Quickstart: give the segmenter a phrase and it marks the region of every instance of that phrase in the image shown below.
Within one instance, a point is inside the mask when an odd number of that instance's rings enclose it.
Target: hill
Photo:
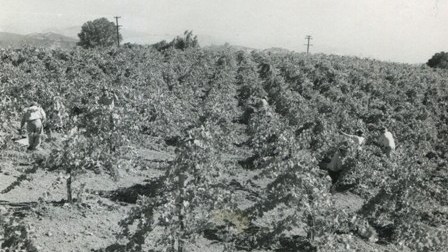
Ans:
[[[0,113],[1,179],[0,206],[0,245],[3,249],[32,251],[36,250],[61,250],[130,251],[158,251],[168,248],[173,251],[443,251],[448,245],[448,180],[448,106],[447,71],[426,67],[331,55],[306,55],[302,53],[268,53],[260,51],[220,50],[182,47],[158,51],[150,46],[129,46],[96,50],[37,50],[30,48],[0,51],[1,108]],[[22,111],[31,100],[38,101],[48,113],[47,136],[40,151],[30,152],[16,142]],[[396,142],[396,149],[391,153],[379,142],[383,127],[389,128]],[[353,134],[362,131],[366,143],[358,147],[341,132]],[[339,156],[338,171],[330,170],[329,161]]]
[[[228,50],[235,52],[238,51],[243,51],[247,53],[249,53],[252,51],[257,50],[252,48],[242,46],[232,45],[226,43],[226,44],[221,45],[217,45],[211,44],[213,45],[204,46],[203,49],[209,51],[216,52]]]
[[[24,35],[17,34],[4,32],[0,32],[0,48],[21,48],[26,46],[39,48],[43,48],[56,49],[56,48],[67,49],[73,48],[76,44],[77,40],[73,38],[50,32],[46,33],[35,33]]]

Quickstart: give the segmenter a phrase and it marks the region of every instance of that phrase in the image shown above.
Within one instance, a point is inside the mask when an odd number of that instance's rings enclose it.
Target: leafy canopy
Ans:
[[[427,65],[433,68],[437,68],[448,69],[448,52],[443,52],[443,51],[433,55],[431,59],[428,60]]]
[[[103,17],[95,20],[84,23],[81,28],[81,32],[77,35],[80,39],[77,45],[87,49],[89,48],[102,47],[109,47],[115,45],[117,42],[117,36],[115,24]],[[119,34],[119,41],[123,40],[121,34]]]
[[[168,43],[164,40],[157,43],[152,46],[159,51],[163,51],[169,49],[167,48],[172,48],[180,50],[184,50],[188,48],[198,48],[200,47],[197,36],[192,34],[194,33],[191,31],[186,30],[183,35],[185,35],[182,37],[178,36],[169,43]]]

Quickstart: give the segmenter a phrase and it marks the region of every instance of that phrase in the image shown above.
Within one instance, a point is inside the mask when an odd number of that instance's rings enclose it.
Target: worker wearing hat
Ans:
[[[22,133],[22,130],[25,124],[27,124],[27,128],[29,145],[28,150],[36,150],[40,146],[41,140],[41,136],[43,133],[43,124],[46,120],[46,115],[43,109],[36,102],[32,102],[29,107],[25,109],[22,117],[21,124],[19,132]]]
[[[108,88],[104,86],[102,89],[102,95],[99,99],[98,103],[106,108],[111,111],[114,109],[115,103],[118,99],[117,95],[116,95],[112,92],[110,92],[109,88]]]

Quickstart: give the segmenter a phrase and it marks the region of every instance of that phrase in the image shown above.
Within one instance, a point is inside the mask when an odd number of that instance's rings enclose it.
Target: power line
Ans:
[[[120,42],[119,31],[119,27],[120,27],[122,26],[118,24],[118,19],[122,17],[118,16],[114,16],[114,17],[116,20],[116,31],[117,35],[116,33],[117,37],[117,46],[120,47]]]
[[[309,35],[308,35],[304,38],[307,40],[307,44],[305,44],[307,47],[307,54],[309,54],[309,49],[311,45],[312,47],[312,44],[310,44],[310,40],[313,38]]]

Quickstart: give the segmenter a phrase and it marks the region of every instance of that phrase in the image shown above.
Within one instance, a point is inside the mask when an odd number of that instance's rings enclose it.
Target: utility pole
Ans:
[[[310,40],[313,38],[309,35],[307,35],[305,39],[307,40],[307,45],[306,43],[307,49],[307,54],[309,54],[309,49],[311,45],[312,47],[312,44],[310,44]]]
[[[120,42],[119,31],[119,27],[122,26],[118,24],[118,19],[122,17],[119,16],[115,16],[114,18],[116,19],[116,31],[117,35],[116,33],[117,37],[117,46],[120,47]]]

